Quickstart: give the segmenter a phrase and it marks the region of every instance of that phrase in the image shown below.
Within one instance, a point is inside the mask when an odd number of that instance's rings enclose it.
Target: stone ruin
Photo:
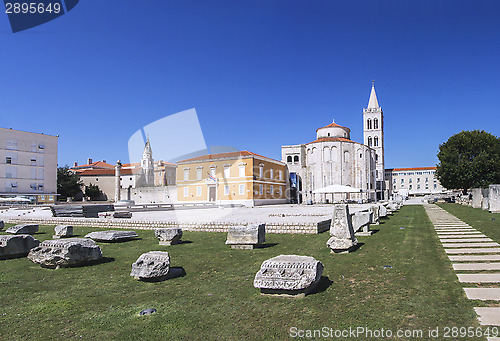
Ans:
[[[135,279],[144,280],[160,280],[165,279],[168,277],[170,269],[170,258],[168,252],[156,251],[151,251],[141,255],[132,265],[132,270],[129,276],[133,276]]]
[[[380,207],[377,205],[371,205],[369,209],[372,213],[370,224],[373,225],[379,225],[380,223],[379,215]]]
[[[385,206],[381,204],[378,205],[379,209],[379,217],[383,217],[384,218],[388,216],[388,211],[386,207],[387,206]]]
[[[253,249],[262,245],[265,241],[265,224],[250,224],[246,226],[235,226],[228,229],[227,239],[225,243],[227,245],[231,245],[231,249]]]
[[[344,204],[336,204],[334,207],[334,213],[331,222],[330,233],[331,238],[327,242],[327,246],[331,248],[331,253],[349,253],[356,246],[358,242],[355,236],[349,211],[348,205]]]
[[[101,249],[93,240],[84,238],[68,238],[70,239],[58,240],[47,240],[43,242],[37,247],[32,249],[28,254],[28,258],[35,263],[37,263],[46,268],[56,268],[82,265],[102,259]]]
[[[323,264],[312,257],[293,255],[281,255],[267,260],[263,262],[260,269],[257,273],[254,279],[254,288],[260,288],[262,294],[273,295],[302,297],[308,294],[317,286],[320,281],[323,270]]]
[[[500,185],[496,184],[494,185],[489,185],[489,211],[492,213],[500,213]]]
[[[31,249],[37,247],[40,243],[39,241],[30,235],[0,235],[0,259],[23,257],[27,255]]]
[[[73,235],[73,226],[69,225],[58,225],[54,227],[55,234],[53,235],[53,239],[57,239],[65,237],[72,237]]]
[[[126,231],[110,230],[105,231],[99,231],[91,232],[83,237],[99,241],[112,242],[119,242],[126,241],[139,237],[135,231]]]
[[[9,228],[5,231],[6,233],[17,234],[35,234],[39,229],[39,225],[35,224],[19,224]]]
[[[154,230],[156,238],[158,238],[159,242],[159,246],[160,245],[168,246],[181,243],[181,239],[183,234],[183,232],[181,228],[159,228],[161,229],[156,229]]]
[[[357,236],[369,236],[373,234],[373,231],[370,230],[370,225],[372,218],[372,212],[362,211],[361,212],[357,212],[352,215],[351,217],[353,228],[354,231]]]

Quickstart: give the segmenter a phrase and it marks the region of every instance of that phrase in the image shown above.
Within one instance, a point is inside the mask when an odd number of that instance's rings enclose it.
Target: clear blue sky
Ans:
[[[82,0],[73,10],[59,18],[36,28],[12,34],[5,12],[0,14],[1,71],[0,82],[0,127],[59,135],[59,165],[85,162],[87,157],[110,162],[127,159],[127,141],[135,131],[157,119],[191,108],[196,108],[207,145],[222,145],[245,149],[277,159],[281,158],[280,145],[306,143],[315,140],[315,130],[333,120],[351,129],[351,139],[362,143],[362,109],[366,107],[373,78],[385,119],[386,167],[433,166],[439,144],[461,130],[482,129],[500,136],[500,1],[334,1],[252,0],[246,1]]]

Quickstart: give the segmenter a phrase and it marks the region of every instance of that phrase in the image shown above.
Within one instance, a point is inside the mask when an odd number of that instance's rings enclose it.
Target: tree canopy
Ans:
[[[472,131],[463,131],[450,137],[447,141],[439,146],[439,152],[437,156],[440,162],[437,166],[436,175],[443,187],[450,189],[460,189],[464,190],[472,188],[484,188],[491,184],[500,183],[500,138],[482,130],[474,130]]]
[[[91,200],[95,200],[100,198],[102,194],[102,192],[98,186],[99,185],[89,184],[89,186],[85,186],[85,196],[86,196],[91,198]]]
[[[65,166],[57,168],[57,192],[62,199],[69,197],[73,197],[81,191],[82,182],[80,180],[79,175],[71,171],[68,165]]]

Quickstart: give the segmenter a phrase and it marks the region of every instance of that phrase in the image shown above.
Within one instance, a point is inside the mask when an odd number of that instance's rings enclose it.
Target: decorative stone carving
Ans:
[[[163,228],[159,229],[155,229],[155,235],[159,240],[159,245],[163,245],[168,246],[176,244],[181,243],[181,240],[183,233],[181,228]]]
[[[139,237],[135,231],[127,231],[109,230],[106,231],[98,231],[92,232],[84,236],[88,238],[99,241],[114,242],[118,242],[130,240]]]
[[[23,257],[27,255],[31,249],[37,247],[40,243],[39,241],[30,235],[0,235],[0,259],[8,258]]]
[[[252,249],[259,246],[265,242],[265,224],[251,224],[246,226],[235,226],[228,229],[227,239],[225,245],[231,245],[231,249]]]
[[[73,236],[73,226],[69,225],[58,225],[54,227],[55,235],[52,236],[54,237],[52,238],[57,239],[64,237],[69,237]]]
[[[136,262],[132,264],[132,270],[130,275],[137,279],[159,279],[163,278],[169,274],[170,266],[170,258],[168,252],[155,251],[151,251],[141,255]]]
[[[351,219],[351,215],[349,213],[348,205],[344,204],[336,204],[334,207],[334,211],[332,219],[330,228],[330,232],[331,238],[327,242],[327,246],[331,248],[331,253],[346,253],[351,251],[353,247],[357,245],[357,238],[355,237]]]
[[[323,264],[312,257],[293,255],[281,255],[267,260],[263,262],[260,269],[257,273],[254,279],[254,288],[261,288],[261,293],[265,294],[291,296],[304,296],[316,287],[320,280],[323,270]]]
[[[352,221],[353,229],[358,236],[370,236],[373,232],[374,231],[370,231],[370,224],[371,220],[372,212],[368,212],[364,211],[365,212],[357,212],[353,215],[352,216]]]
[[[19,234],[35,234],[39,229],[39,225],[35,224],[19,224],[9,228],[5,231],[6,233]]]
[[[68,238],[70,239],[58,240],[47,240],[43,242],[37,247],[31,250],[28,255],[28,258],[32,261],[39,264],[43,267],[52,268],[66,267],[84,264],[102,259],[102,255],[100,247],[92,240],[84,238]]]

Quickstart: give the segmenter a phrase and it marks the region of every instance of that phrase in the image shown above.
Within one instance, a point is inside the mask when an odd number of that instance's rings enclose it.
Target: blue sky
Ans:
[[[438,145],[460,130],[482,129],[500,136],[499,96],[500,90],[500,1],[279,1],[259,0],[251,1],[83,0],[67,14],[39,27],[13,34],[5,13],[0,14],[0,59],[2,63],[0,82],[0,127],[59,135],[59,164],[84,163],[87,158],[104,159],[111,163],[128,157],[127,143],[130,136],[143,126],[169,115],[195,107],[206,143],[249,150],[276,159],[281,159],[280,145],[305,143],[315,140],[315,129],[334,121],[351,129],[351,139],[362,143],[362,109],[367,106],[372,79],[375,83],[379,103],[384,110],[385,126],[386,168],[436,165]]]

